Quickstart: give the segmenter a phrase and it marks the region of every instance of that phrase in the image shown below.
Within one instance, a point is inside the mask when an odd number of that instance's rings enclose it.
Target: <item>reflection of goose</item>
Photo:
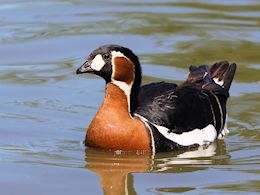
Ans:
[[[175,157],[170,158],[160,159],[161,163],[158,163],[156,168],[156,172],[164,172],[171,168],[171,165],[183,165],[202,164],[210,164],[212,163],[212,159],[210,158],[206,158],[205,160],[205,157],[211,157],[215,155],[216,153],[216,143],[214,143],[206,147],[201,146],[199,147],[195,150],[191,151],[187,151],[183,153],[179,154]]]
[[[228,97],[228,93],[236,68],[236,64],[230,64],[225,61],[214,64],[210,69],[205,65],[197,67],[191,66],[187,80],[179,86],[173,84],[161,82],[159,83],[153,83],[140,87],[141,79],[141,69],[139,61],[136,55],[130,50],[121,46],[115,45],[106,45],[97,49],[90,54],[87,60],[77,71],[78,74],[85,73],[93,73],[102,77],[106,82],[106,93],[104,101],[89,127],[86,137],[85,144],[89,146],[98,148],[129,151],[132,150],[144,150],[156,152],[171,151],[187,148],[193,148],[202,145],[207,145],[226,132],[224,125],[226,121],[226,101]]]
[[[86,161],[87,163],[86,168],[98,174],[100,178],[100,182],[104,191],[104,194],[125,194],[130,191],[134,192],[132,176],[127,174],[135,172],[146,172],[150,171],[151,167],[151,158],[149,154],[145,154],[138,155],[134,153],[118,153],[97,151],[89,149],[86,149]],[[132,194],[134,193],[129,193]]]
[[[100,179],[100,182],[105,194],[125,194],[128,192],[132,192],[128,194],[134,194],[135,191],[134,188],[133,178],[131,173],[140,173],[144,172],[159,173],[176,173],[191,172],[200,170],[207,169],[207,164],[214,164],[216,160],[219,161],[227,160],[229,157],[226,153],[224,140],[221,140],[207,147],[200,147],[196,150],[184,152],[159,153],[155,155],[145,153],[141,154],[129,153],[118,153],[112,152],[98,151],[91,149],[86,149],[86,161],[87,163],[85,167],[99,175]],[[221,147],[216,147],[221,143]],[[194,163],[197,166],[193,166]],[[221,148],[221,150],[217,149]]]

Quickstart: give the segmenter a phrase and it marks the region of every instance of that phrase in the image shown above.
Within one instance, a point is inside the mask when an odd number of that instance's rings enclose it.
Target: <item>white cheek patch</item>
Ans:
[[[103,67],[105,65],[105,61],[104,61],[102,56],[100,55],[102,54],[97,54],[99,55],[96,55],[94,59],[93,59],[91,64],[91,68],[96,71],[100,71]]]

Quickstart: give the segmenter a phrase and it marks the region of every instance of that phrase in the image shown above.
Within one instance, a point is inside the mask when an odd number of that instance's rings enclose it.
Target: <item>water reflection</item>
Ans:
[[[208,165],[213,165],[221,163],[228,163],[230,157],[227,152],[225,143],[223,140],[219,140],[207,147],[199,147],[198,149],[186,151],[167,153],[161,153],[154,155],[146,153],[139,153],[115,152],[99,151],[87,148],[85,151],[86,155],[85,161],[88,163],[84,167],[100,176],[100,184],[105,194],[136,194],[134,184],[134,178],[132,173],[143,173],[147,172],[154,173],[177,173],[191,172],[208,169]],[[173,192],[182,191],[182,192],[191,190],[193,189],[174,188],[168,189],[158,189],[161,192],[169,191]]]
[[[148,154],[140,154],[140,155],[133,153],[119,153],[98,151],[90,149],[86,149],[86,159],[85,159],[87,163],[85,167],[99,175],[100,179],[100,183],[103,189],[105,194],[125,194],[129,191],[134,192],[133,181],[132,177],[130,173],[137,172],[147,172],[151,170],[151,156]]]

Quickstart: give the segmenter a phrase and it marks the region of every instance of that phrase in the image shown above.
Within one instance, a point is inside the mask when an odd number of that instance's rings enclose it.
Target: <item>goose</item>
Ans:
[[[236,64],[225,61],[221,61],[214,64],[210,67],[206,65],[196,66],[190,66],[187,78],[184,82],[178,85],[173,83],[161,82],[155,82],[141,86],[142,74],[141,66],[138,57],[129,49],[119,45],[109,44],[100,47],[91,52],[86,61],[76,71],[77,74],[89,73],[97,75],[105,80],[105,96],[103,102],[91,122],[87,131],[85,139],[85,146],[107,150],[139,151],[158,152],[162,152],[173,151],[192,148],[205,145],[206,146],[228,133],[226,125],[227,119],[226,103],[229,96],[229,91],[236,69]]]

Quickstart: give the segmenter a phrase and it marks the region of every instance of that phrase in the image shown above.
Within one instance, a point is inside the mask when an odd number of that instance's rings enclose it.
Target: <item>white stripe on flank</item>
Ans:
[[[165,127],[161,126],[155,125],[160,133],[165,137],[170,140],[178,144],[183,146],[187,146],[195,144],[204,145],[206,144],[207,145],[215,140],[217,136],[217,132],[215,128],[212,124],[209,124],[209,125],[202,129],[195,129],[191,131],[187,132],[183,132],[182,134],[178,134],[171,132],[169,132],[169,129]]]
[[[209,102],[212,115],[213,119],[213,126],[216,127],[216,119],[213,107],[211,102],[209,98],[208,102]],[[208,96],[205,92],[204,94]],[[215,95],[214,97],[216,98]]]
[[[102,57],[101,54],[97,54],[99,55],[96,55],[94,59],[93,59],[91,64],[90,66],[92,69],[96,71],[100,71],[103,67],[105,64],[105,62]]]
[[[222,129],[224,124],[223,125],[224,122],[223,113],[221,105],[217,96],[213,93],[212,93],[216,100],[218,104],[219,109],[221,117],[221,122],[220,131]]]
[[[210,108],[212,113],[213,121],[214,124],[213,124],[215,128],[216,124],[216,120],[214,110],[212,105],[210,101],[209,100]]]
[[[140,115],[135,113],[134,115],[140,118],[141,120],[145,125],[148,129],[150,133],[151,139],[151,144],[153,156],[155,153],[155,145],[154,140],[153,133],[148,123],[148,120],[144,117]]]
[[[217,132],[214,126],[211,124],[202,129],[195,129],[191,131],[187,132],[183,132],[182,134],[178,134],[171,132],[170,133],[168,128],[150,123],[153,124],[164,137],[180,145],[185,146],[189,146],[195,144],[203,145],[207,145],[212,142],[217,138]],[[151,128],[149,127],[148,120],[144,117],[138,114],[135,114],[135,116],[138,116],[145,124],[148,128],[150,132],[151,138],[151,143],[153,152],[155,152],[155,146],[153,134]]]
[[[218,139],[222,139],[230,132],[227,127],[227,122],[228,116],[226,113],[226,118],[225,122],[224,127],[221,131],[218,136]]]

